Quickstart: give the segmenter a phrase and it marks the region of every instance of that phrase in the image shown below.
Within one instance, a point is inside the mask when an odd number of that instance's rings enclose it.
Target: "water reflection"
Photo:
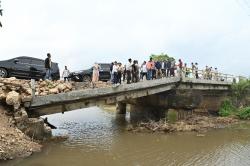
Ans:
[[[195,133],[159,134],[128,133],[124,129],[127,123],[123,118],[117,119],[113,111],[104,111],[95,107],[93,108],[85,109],[67,113],[49,116],[49,121],[60,129],[54,131],[54,134],[68,134],[70,138],[66,141],[61,143],[51,143],[46,145],[42,153],[38,153],[27,159],[7,163],[7,165],[30,166],[81,166],[83,165],[122,166],[133,165],[131,166],[158,165],[229,165],[246,166],[250,165],[250,124],[236,126],[233,128],[214,130],[206,133],[205,137],[197,137]]]

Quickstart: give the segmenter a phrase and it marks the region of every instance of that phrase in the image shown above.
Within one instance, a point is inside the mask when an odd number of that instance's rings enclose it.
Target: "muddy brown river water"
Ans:
[[[0,164],[3,166],[100,166],[163,166],[180,165],[189,166],[193,165],[202,166],[250,166],[250,124],[242,124],[223,129],[218,129],[207,132],[204,137],[197,136],[197,133],[176,133],[172,134],[130,133],[125,131],[125,127],[128,122],[115,118],[115,114],[111,111],[105,111],[96,107],[69,112],[64,114],[58,114],[49,116],[49,121],[60,128],[54,131],[54,135],[62,135],[67,134],[70,138],[64,142],[56,143],[50,143],[46,144],[42,152],[35,154],[28,158],[24,159],[20,159]]]

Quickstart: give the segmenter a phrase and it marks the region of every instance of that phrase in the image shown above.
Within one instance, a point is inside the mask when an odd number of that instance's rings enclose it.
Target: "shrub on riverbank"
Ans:
[[[240,109],[237,115],[238,115],[240,119],[245,119],[243,120],[250,119],[250,107],[246,107],[241,109]]]
[[[225,100],[222,104],[219,110],[219,115],[223,117],[225,117],[235,114],[236,110],[235,106],[233,105],[231,100]]]
[[[238,83],[236,83],[232,85],[232,101],[237,108],[245,107],[247,104],[246,100],[248,95],[250,95],[250,80],[242,80]]]
[[[239,117],[241,119],[250,119],[250,110],[248,98],[250,95],[250,81],[248,80],[242,80],[238,83],[236,83],[232,85],[232,94],[231,98],[224,101],[221,106],[219,110],[219,115],[223,117],[234,115]]]

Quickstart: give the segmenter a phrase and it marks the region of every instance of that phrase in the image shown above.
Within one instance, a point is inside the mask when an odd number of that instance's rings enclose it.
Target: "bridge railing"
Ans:
[[[196,79],[212,80],[216,81],[231,82],[233,82],[231,83],[236,82],[237,78],[237,77],[231,74],[227,74],[213,71],[208,72],[204,70],[197,70],[195,71],[194,69],[193,72],[191,68],[187,68],[187,70],[186,71],[182,70],[182,77],[186,77]],[[198,77],[197,79],[196,77],[196,72],[197,71]],[[187,71],[188,73],[188,74],[186,73]]]

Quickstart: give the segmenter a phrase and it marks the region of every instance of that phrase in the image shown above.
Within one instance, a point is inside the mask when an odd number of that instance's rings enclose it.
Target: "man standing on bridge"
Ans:
[[[198,68],[198,63],[195,63],[195,69],[194,67],[195,71],[195,75],[196,79],[199,79]]]
[[[150,59],[147,63],[146,65],[147,69],[147,80],[152,80],[153,78],[153,70],[155,67],[155,63],[151,57]]]
[[[47,58],[45,60],[45,66],[46,72],[45,79],[47,79],[51,80],[51,68],[52,66],[51,57],[50,53],[47,53]]]
[[[128,59],[128,62],[126,66],[127,80],[127,84],[130,84],[131,83],[131,79],[132,65],[132,59],[130,59],[132,58]]]

